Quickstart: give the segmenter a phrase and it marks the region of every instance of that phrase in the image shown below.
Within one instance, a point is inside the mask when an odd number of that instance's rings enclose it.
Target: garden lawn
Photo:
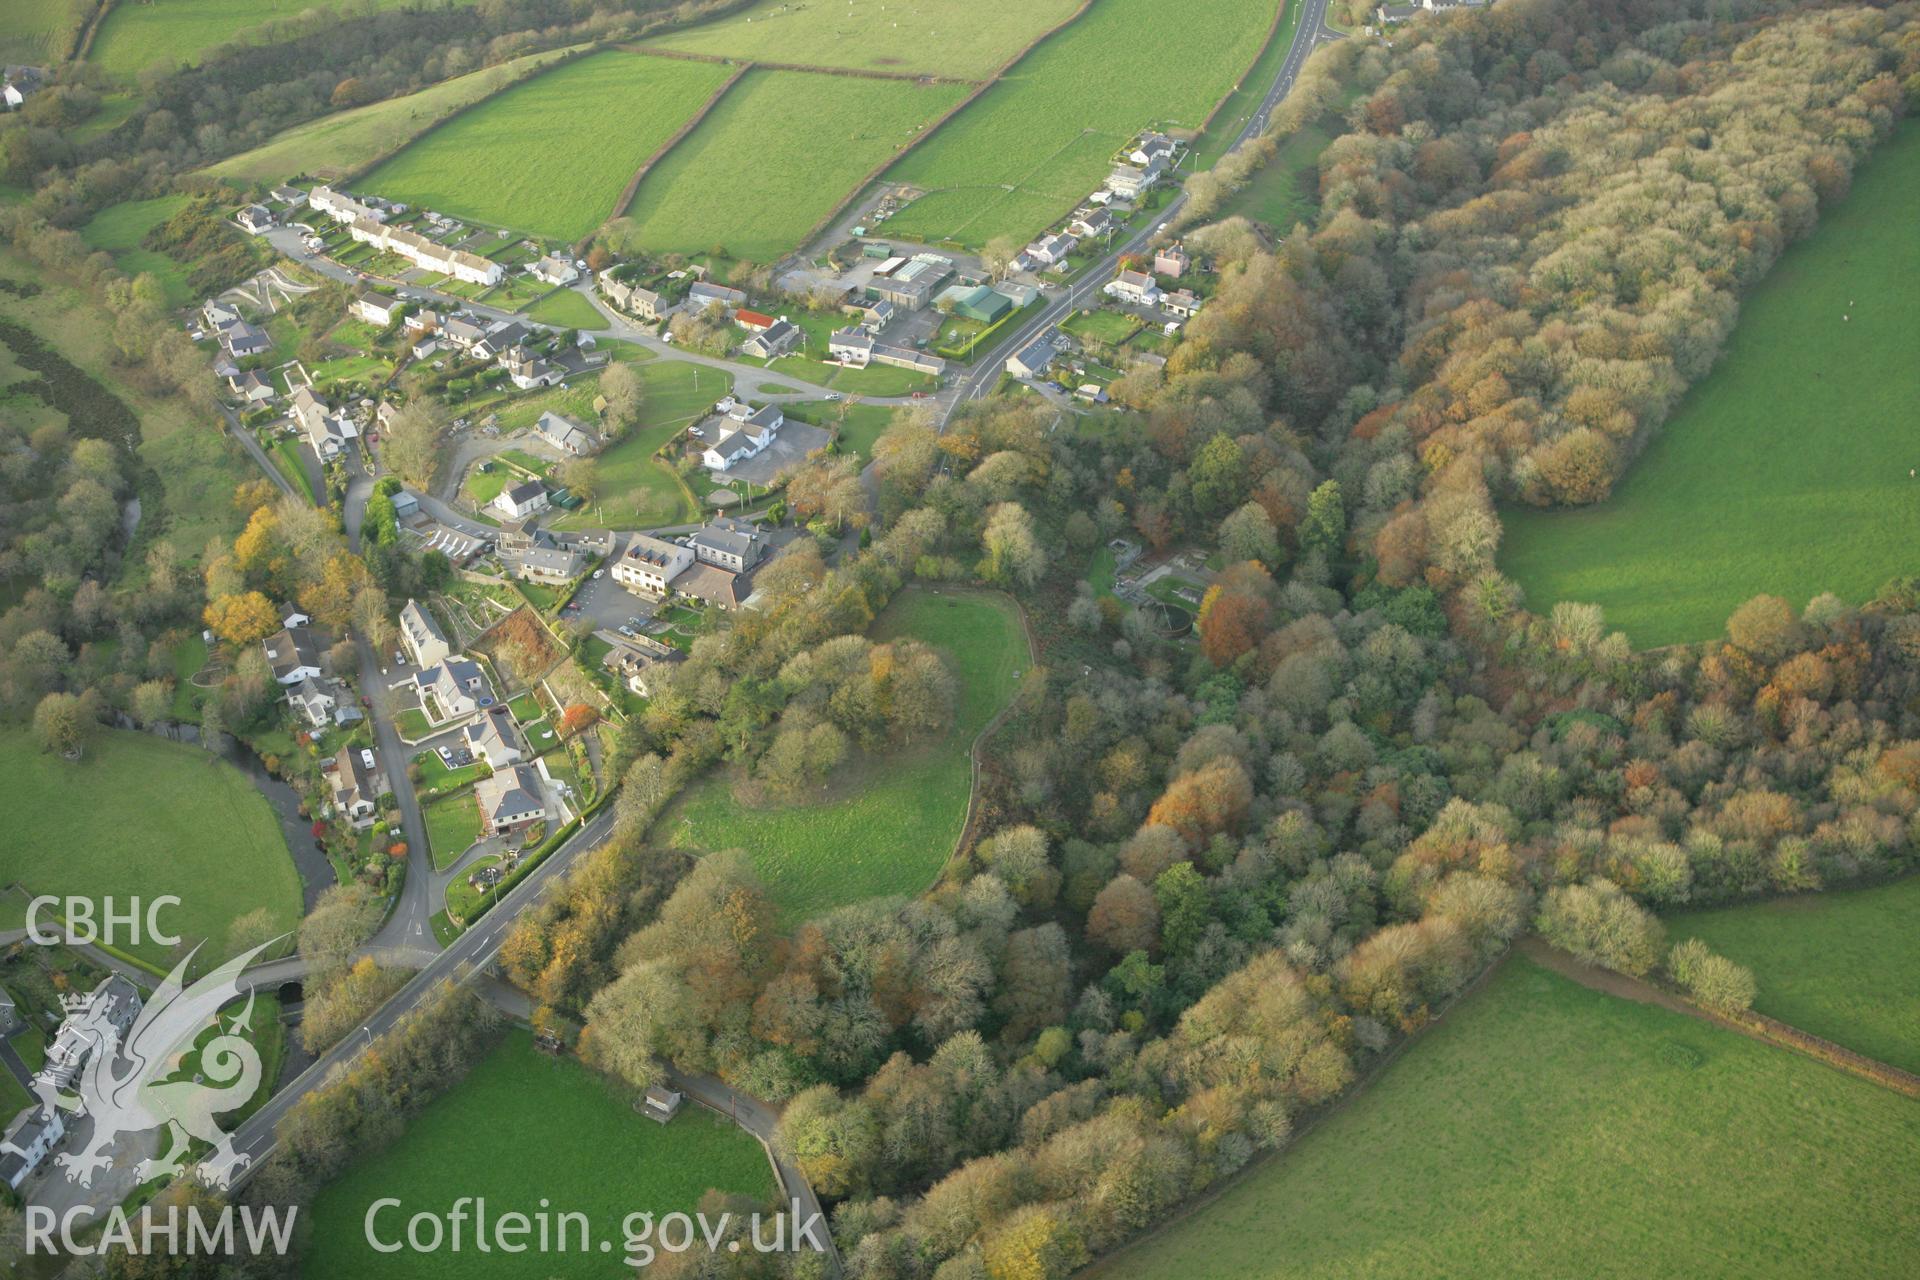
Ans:
[[[1101,1280],[1178,1276],[1191,1280],[1280,1280],[1284,1277],[1525,1276],[1639,1277],[1904,1276],[1920,1270],[1920,1240],[1912,1231],[1912,1207],[1920,1193],[1920,1107],[1894,1093],[1795,1054],[1663,1009],[1594,992],[1516,957],[1393,1065],[1300,1141],[1205,1206],[1090,1273]]]
[[[497,92],[571,51],[551,49],[447,80],[416,93],[329,115],[287,130],[262,145],[208,167],[209,175],[251,183],[279,183],[298,173],[339,181],[391,154],[440,120]]]
[[[279,930],[292,930],[301,916],[302,891],[281,827],[270,806],[241,771],[198,748],[131,731],[101,730],[76,764],[44,752],[26,730],[0,728],[0,811],[8,815],[0,839],[0,883],[18,883],[32,894],[127,899],[176,895],[181,903],[162,912],[161,921],[189,945],[206,940],[205,959],[228,957],[227,927],[239,916],[264,907]],[[120,946],[143,961],[167,967],[174,958],[168,947],[144,940]]]
[[[437,751],[429,750],[415,754],[412,761],[420,766],[421,775],[417,790],[421,800],[427,800],[454,792],[490,775],[491,770],[484,759],[476,757],[473,763],[456,768],[449,768]]]
[[[753,1137],[691,1103],[665,1127],[636,1113],[624,1093],[573,1059],[549,1057],[535,1049],[530,1034],[515,1030],[461,1082],[414,1118],[393,1145],[365,1157],[319,1193],[313,1205],[311,1243],[300,1270],[310,1280],[480,1280],[536,1276],[598,1280],[623,1269],[597,1250],[518,1255],[474,1250],[376,1253],[362,1228],[374,1200],[398,1196],[406,1208],[383,1211],[374,1221],[382,1239],[404,1232],[407,1215],[430,1206],[441,1212],[458,1196],[485,1197],[489,1218],[508,1212],[582,1212],[620,1257],[620,1221],[631,1212],[692,1213],[708,1188],[772,1200],[776,1195],[765,1155]]]
[[[1081,336],[1112,346],[1119,346],[1144,326],[1144,321],[1131,314],[1098,310],[1078,311],[1060,326],[1063,331],[1076,336]]]
[[[571,288],[563,288],[547,294],[525,309],[524,314],[531,320],[554,327],[592,330],[606,328],[607,320],[583,294]]]
[[[584,236],[606,219],[637,168],[676,132],[726,80],[729,69],[715,64],[655,58],[607,49],[550,70],[483,103],[411,145],[374,170],[362,184],[367,190],[464,218],[570,241]]]
[[[1667,920],[1672,940],[1698,936],[1716,951],[1753,970],[1759,987],[1755,1009],[1869,1056],[1920,1074],[1920,876],[1909,876],[1899,882],[1872,888],[1833,891],[1678,915]]]
[[[844,10],[831,3],[794,4],[789,0],[762,0],[723,19],[650,40],[647,46],[719,55],[735,59],[898,73],[931,74],[978,80],[988,79],[1030,42],[1074,13],[1079,0],[925,0],[886,11],[882,21],[874,11],[882,0],[861,0]]]
[[[204,53],[244,32],[275,20],[294,17],[310,10],[358,11],[373,8],[397,8],[409,0],[245,0],[167,0],[149,4],[117,4],[103,22],[91,48],[90,61],[116,76],[128,77],[150,65],[172,66],[197,62]]]
[[[863,465],[871,461],[875,444],[880,436],[892,422],[895,411],[891,406],[857,404],[844,406],[838,422],[827,423],[838,427],[837,443],[842,451],[854,454],[861,459]]]
[[[1718,366],[1695,387],[1603,504],[1575,511],[1508,510],[1500,567],[1523,587],[1536,613],[1563,599],[1597,603],[1639,648],[1705,640],[1721,634],[1728,614],[1756,593],[1779,594],[1798,606],[1824,591],[1862,602],[1894,575],[1913,572],[1920,535],[1920,480],[1916,480],[1915,422],[1920,422],[1920,334],[1912,301],[1920,294],[1920,237],[1913,233],[1911,211],[1920,204],[1920,128],[1908,124],[1861,167],[1847,196],[1807,240],[1789,250],[1749,299]]]
[[[946,194],[915,202],[884,224],[886,234],[902,239],[953,240],[975,247],[1004,234],[1024,241],[1070,210],[1105,179],[1117,150],[1148,126],[1196,128],[1243,77],[1258,53],[1281,0],[1190,0],[1170,22],[1163,0],[1100,0],[1066,28],[1052,36],[926,142],[889,170],[886,178]]]
[[[502,860],[497,856],[487,856],[477,860],[462,870],[462,875],[447,886],[445,893],[446,910],[450,921],[471,922],[475,917],[480,904],[494,895],[501,886],[480,889],[469,883],[470,877],[484,869],[498,864]]]
[[[647,528],[686,523],[698,517],[690,492],[667,465],[653,455],[673,436],[702,417],[731,389],[731,379],[723,372],[682,361],[660,360],[634,366],[646,389],[641,423],[597,457],[597,490],[595,500],[551,522],[555,528]]]
[[[847,768],[859,774],[847,793],[813,804],[746,806],[733,793],[737,774],[715,771],[693,785],[662,818],[658,828],[677,843],[711,851],[745,849],[789,923],[873,895],[918,894],[930,886],[951,854],[965,819],[972,781],[969,751],[974,740],[1015,691],[1016,675],[1031,663],[1016,604],[997,594],[909,589],[898,594],[872,627],[875,639],[914,638],[938,647],[957,677],[956,715],[949,731],[936,740],[850,761]]]
[[[749,71],[697,126],[645,176],[627,213],[640,243],[652,251],[690,253],[707,250],[760,262],[772,262],[787,253],[869,173],[907,145],[966,94],[963,86],[780,71]]]
[[[472,794],[464,792],[445,796],[423,806],[423,813],[435,870],[441,870],[449,866],[481,837],[481,821],[478,803]]]
[[[178,308],[194,300],[188,284],[186,267],[168,255],[140,247],[145,235],[178,213],[189,202],[186,196],[175,195],[143,200],[129,201],[106,207],[82,228],[82,237],[89,247],[110,253],[118,267],[129,275],[152,274],[164,287],[167,305]]]

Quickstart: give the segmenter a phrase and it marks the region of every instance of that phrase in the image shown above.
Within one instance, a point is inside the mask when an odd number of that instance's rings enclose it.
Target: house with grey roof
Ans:
[[[329,685],[314,677],[307,677],[289,688],[287,701],[302,714],[310,726],[317,728],[324,727],[330,723],[333,712],[339,701],[339,696]]]
[[[516,763],[477,782],[474,791],[484,834],[511,838],[523,835],[532,825],[546,820],[548,812],[541,773],[532,765]]]
[[[526,742],[507,707],[496,706],[467,725],[462,732],[462,741],[471,752],[485,760],[492,769],[498,771],[521,760],[526,752]]]
[[[710,521],[689,538],[689,548],[698,561],[738,573],[747,571],[756,566],[765,555],[769,545],[765,534],[755,525],[735,517],[721,516]]]
[[[512,576],[523,580],[554,584],[567,582],[578,576],[586,566],[586,558],[576,549],[543,540],[538,540],[519,547],[501,549],[498,554],[503,567]]]
[[[271,338],[261,329],[243,320],[235,320],[221,326],[218,331],[218,339],[222,347],[236,360],[264,353],[272,347]]]
[[[598,439],[582,425],[562,415],[548,411],[542,413],[534,428],[540,436],[560,451],[571,456],[581,456],[593,451],[598,445]]]
[[[265,639],[263,647],[276,683],[290,687],[322,674],[321,655],[322,649],[317,636],[306,626],[291,626]]]
[[[761,359],[772,359],[784,354],[800,340],[803,331],[782,317],[770,325],[752,334],[742,346],[742,353]]]
[[[24,1184],[42,1165],[66,1134],[65,1114],[58,1107],[48,1108],[35,1103],[21,1110],[9,1124],[0,1143],[0,1176],[12,1190],[18,1193]]]
[[[292,416],[316,454],[323,460],[338,457],[348,443],[358,437],[358,429],[351,419],[335,411],[307,385],[295,389],[290,399]]]
[[[342,747],[331,762],[333,804],[341,815],[356,828],[364,828],[372,825],[377,815],[379,797],[390,790],[387,777],[372,749],[349,744]]]
[[[1022,349],[1007,358],[1006,371],[1016,378],[1031,379],[1043,376],[1058,354],[1056,333],[1050,326]]]
[[[444,721],[463,717],[494,701],[492,689],[484,671],[477,661],[464,657],[451,657],[417,673],[414,682],[424,710],[430,704],[439,710],[438,720]]]
[[[399,631],[402,645],[416,666],[427,667],[443,662],[451,655],[451,648],[444,634],[428,610],[415,599],[409,598],[399,613]]]
[[[511,519],[523,519],[549,508],[550,500],[544,485],[536,480],[526,480],[503,488],[495,498],[492,505]]]
[[[615,581],[635,592],[664,597],[675,578],[695,561],[695,553],[687,547],[643,534],[636,534],[630,540],[626,549],[612,568],[612,575]]]
[[[137,1018],[143,1003],[139,989],[126,977],[116,973],[107,978],[82,1000],[69,1006],[69,1012],[46,1051],[41,1077],[62,1090],[70,1086],[92,1054],[98,1051],[117,1052],[117,1045]]]

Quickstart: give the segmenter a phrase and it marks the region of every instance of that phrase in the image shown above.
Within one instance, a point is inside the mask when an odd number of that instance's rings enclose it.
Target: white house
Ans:
[[[541,777],[535,767],[525,764],[514,764],[475,784],[474,793],[481,812],[484,834],[508,837],[518,836],[548,816]]]
[[[59,1107],[47,1108],[35,1104],[23,1109],[8,1126],[0,1145],[0,1175],[16,1193],[38,1169],[66,1133],[64,1114]],[[14,86],[6,86],[9,104],[16,106]]]
[[[1016,378],[1030,379],[1042,376],[1051,364],[1057,354],[1056,334],[1050,327],[1006,361],[1006,371]]]
[[[449,643],[433,618],[417,600],[410,598],[399,612],[399,632],[402,645],[416,666],[426,668],[443,662],[452,654]]]
[[[260,205],[250,205],[241,209],[237,214],[235,220],[242,229],[253,235],[261,235],[271,229],[277,223],[272,211]]]
[[[756,456],[771,444],[784,420],[784,414],[777,405],[770,405],[752,413],[736,426],[723,428],[703,453],[703,464],[710,470],[724,472],[739,461]]]
[[[316,637],[304,625],[286,628],[263,641],[263,648],[276,682],[283,686],[293,686],[322,674],[321,651]]]
[[[583,426],[563,416],[549,411],[542,413],[536,424],[536,430],[541,437],[558,450],[571,456],[582,456],[592,451],[598,442],[593,434]]]
[[[313,187],[307,199],[311,207],[344,224],[350,224],[360,219],[383,223],[388,215],[385,211],[373,208],[344,193],[325,185]]]
[[[350,419],[333,411],[307,385],[296,389],[291,397],[292,415],[319,457],[329,459],[339,456],[346,443],[358,437],[358,429]]]
[[[469,715],[479,708],[483,699],[491,703],[492,691],[482,668],[472,658],[452,657],[416,674],[414,683],[421,697],[423,707],[430,696],[440,711],[442,721]]]
[[[1124,269],[1104,287],[1103,292],[1120,301],[1136,305],[1149,306],[1158,305],[1162,295],[1157,283],[1150,274]]]
[[[402,304],[396,297],[372,291],[358,295],[353,304],[353,311],[356,316],[373,325],[384,327],[391,323]]]
[[[526,744],[507,707],[494,707],[465,727],[461,738],[469,750],[486,761],[491,768],[497,771],[521,760],[525,754]]]
[[[550,254],[540,259],[528,268],[529,273],[543,282],[557,287],[570,284],[579,278],[579,271],[572,262],[558,255]]]
[[[372,749],[348,745],[342,746],[332,763],[334,805],[356,829],[371,826],[378,811],[378,798],[391,789]]]
[[[534,355],[523,346],[515,346],[501,353],[498,362],[516,388],[523,390],[555,385],[563,379],[563,371],[544,359]]]
[[[527,480],[502,489],[492,503],[495,508],[513,519],[522,519],[549,508],[550,502],[546,489],[539,481]]]
[[[614,579],[629,589],[639,593],[657,596],[666,595],[672,580],[694,563],[695,553],[686,547],[642,534],[633,537],[627,548],[612,569]]]
[[[1141,136],[1127,158],[1136,166],[1147,166],[1157,162],[1170,163],[1176,149],[1176,143],[1164,133],[1151,132]]]

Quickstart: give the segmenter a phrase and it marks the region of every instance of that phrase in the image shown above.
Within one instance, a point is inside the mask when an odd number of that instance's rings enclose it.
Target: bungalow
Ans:
[[[342,747],[332,761],[332,798],[337,811],[355,828],[371,827],[378,812],[378,798],[390,790],[387,778],[372,749],[350,745]]]
[[[237,320],[219,327],[218,338],[221,345],[236,361],[266,352],[272,345],[271,339],[264,331],[244,321]]]
[[[274,399],[276,394],[271,384],[264,379],[258,372],[249,371],[243,374],[238,373],[228,378],[229,387],[237,397],[251,404],[259,404],[268,402]]]
[[[771,444],[784,420],[784,414],[777,405],[770,405],[753,412],[736,427],[724,428],[703,453],[702,463],[711,470],[723,472],[739,461],[756,456]]]
[[[526,742],[507,707],[495,707],[466,726],[462,733],[462,741],[469,750],[486,761],[490,768],[498,771],[521,760],[525,754]]]
[[[1069,225],[1069,231],[1083,239],[1091,239],[1104,236],[1117,229],[1118,224],[1110,211],[1104,208],[1095,208],[1082,215],[1076,216]]]
[[[1177,279],[1183,276],[1192,263],[1190,257],[1181,245],[1175,244],[1161,247],[1155,254],[1153,269],[1154,275],[1165,276]]]
[[[762,359],[773,359],[784,353],[802,337],[802,330],[783,318],[774,321],[770,326],[753,334],[742,346],[743,354]]]
[[[612,569],[613,579],[633,592],[664,597],[673,579],[694,563],[695,553],[686,547],[642,534],[635,534]]]
[[[730,311],[743,305],[747,300],[747,296],[743,291],[702,281],[691,286],[687,295],[687,301],[690,308],[698,310],[714,306]]]
[[[548,816],[540,774],[533,766],[516,763],[479,781],[474,788],[485,834],[510,838],[518,836]]]
[[[1078,242],[1073,235],[1056,233],[1047,235],[1027,246],[1025,252],[1028,257],[1048,267],[1062,264],[1078,246]]]
[[[248,205],[238,212],[235,220],[242,229],[253,235],[260,235],[271,229],[276,223],[275,215],[263,205]]]
[[[445,319],[439,311],[432,309],[422,309],[407,316],[404,322],[404,330],[411,335],[431,334],[440,332]]]
[[[1183,319],[1192,317],[1201,309],[1204,300],[1188,289],[1183,288],[1164,295],[1161,302],[1162,308],[1169,314]]]
[[[323,460],[338,457],[347,443],[358,436],[357,427],[350,419],[333,411],[307,386],[301,386],[294,391],[291,399],[292,415],[316,453]]]
[[[288,207],[290,212],[307,206],[309,197],[306,191],[291,185],[281,185],[273,188],[269,193],[270,198]]]
[[[556,287],[568,285],[579,279],[580,271],[566,258],[554,254],[544,256],[528,268],[529,273],[543,282]]]
[[[1144,306],[1157,305],[1163,295],[1152,275],[1134,270],[1123,270],[1103,288],[1103,292],[1121,302]]]
[[[536,480],[529,480],[503,488],[491,504],[510,518],[521,519],[547,509],[550,505],[550,499],[544,486]]]
[[[586,558],[573,548],[549,543],[534,543],[525,546],[501,550],[499,555],[502,565],[511,576],[524,580],[552,584],[568,582],[579,575],[585,566]]]
[[[546,360],[531,353],[523,346],[515,346],[500,354],[498,362],[516,388],[522,390],[557,385],[564,376],[564,371]]]
[[[451,655],[451,648],[443,633],[427,610],[415,599],[410,598],[399,612],[399,632],[402,645],[416,666],[424,668],[443,662]]]
[[[536,430],[541,437],[558,450],[572,456],[582,456],[593,451],[598,443],[596,437],[583,426],[563,416],[549,411],[542,413],[536,424]]]
[[[471,350],[486,340],[488,332],[486,327],[464,317],[454,316],[443,319],[441,326],[441,332],[445,338],[453,344],[465,350]]]
[[[729,610],[739,608],[751,593],[750,581],[747,575],[734,572],[709,563],[697,563],[675,580],[674,589],[676,594],[705,602]]]
[[[4,1138],[0,1140],[0,1176],[16,1193],[40,1167],[66,1133],[65,1113],[58,1107],[47,1107],[36,1104],[22,1109],[5,1130]],[[17,105],[13,100],[13,85],[7,85],[9,105]]]
[[[322,674],[321,651],[317,638],[307,627],[295,626],[284,629],[262,642],[275,681],[283,686],[293,686]]]
[[[829,362],[841,364],[846,367],[859,368],[865,367],[870,361],[875,342],[871,334],[860,328],[844,328],[830,334],[828,354]]]
[[[690,537],[689,547],[694,557],[700,562],[738,573],[752,569],[764,556],[768,548],[766,537],[756,525],[733,517],[721,516],[711,521]]]
[[[1026,346],[1006,360],[1006,371],[1017,379],[1032,379],[1043,376],[1057,355],[1056,332],[1050,327]]]
[[[492,360],[514,347],[522,345],[535,334],[524,324],[512,321],[501,321],[488,328],[483,337],[471,345],[470,351],[477,359]]]
[[[355,315],[370,324],[382,327],[389,325],[402,305],[396,297],[368,290],[356,297],[352,308]]]
[[[287,701],[302,714],[312,727],[323,727],[330,722],[333,710],[339,704],[337,695],[315,678],[309,676],[290,688]]]
[[[451,657],[431,667],[420,671],[415,675],[414,683],[424,705],[430,696],[441,712],[439,719],[445,721],[468,715],[493,701],[492,692],[484,671],[476,661],[463,657]]]

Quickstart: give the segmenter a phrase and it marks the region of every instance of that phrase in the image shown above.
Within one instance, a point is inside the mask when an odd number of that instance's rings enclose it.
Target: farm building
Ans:
[[[989,287],[983,285],[968,291],[965,296],[955,300],[953,307],[954,314],[991,325],[1014,310],[1011,299]]]

